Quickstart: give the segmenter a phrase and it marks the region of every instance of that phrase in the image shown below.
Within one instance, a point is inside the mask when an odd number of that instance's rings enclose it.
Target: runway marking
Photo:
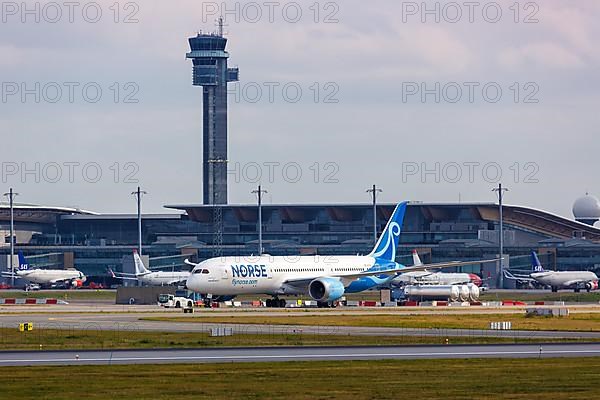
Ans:
[[[221,356],[177,356],[155,357],[123,357],[101,358],[64,358],[52,359],[0,360],[0,364],[15,363],[73,362],[77,363],[86,362],[94,362],[157,361],[174,361],[197,360],[241,360],[264,359],[305,358],[350,358],[373,357],[422,357],[445,356],[481,356],[504,355],[542,355],[546,356],[550,355],[567,354],[600,354],[600,350],[547,350],[542,352],[536,351],[506,352],[464,352],[456,353],[440,352],[418,353],[369,353],[347,354],[310,354],[288,355],[243,355]]]

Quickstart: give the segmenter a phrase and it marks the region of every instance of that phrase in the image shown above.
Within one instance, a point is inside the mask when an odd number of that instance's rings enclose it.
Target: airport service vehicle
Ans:
[[[403,287],[404,297],[417,300],[442,300],[454,302],[462,301],[463,302],[469,301],[474,302],[479,300],[480,292],[479,287],[471,283],[464,285],[411,285]]]
[[[41,286],[39,284],[33,283],[29,283],[25,286],[24,290],[27,291],[37,291],[41,290]]]
[[[30,283],[38,284],[43,287],[53,287],[66,286],[74,288],[81,287],[86,280],[85,276],[82,272],[75,269],[49,269],[31,268],[21,250],[18,254],[19,262],[19,268],[14,275],[10,272],[2,272],[2,276],[7,277],[13,277],[23,279]]]
[[[267,302],[267,306],[282,307],[283,302],[278,299],[278,295],[308,295],[318,302],[319,306],[331,306],[345,294],[360,292],[387,284],[400,273],[427,270],[433,268],[444,268],[439,264],[408,267],[395,262],[396,251],[406,209],[407,201],[397,205],[373,250],[366,256],[285,256],[275,257],[267,255],[255,257],[223,257],[210,259],[195,265],[187,282],[188,289],[220,301],[229,300],[237,295],[250,294],[264,294],[272,296],[273,300]]]
[[[583,289],[588,292],[599,289],[599,279],[596,274],[590,271],[546,271],[541,264],[535,251],[532,251],[531,255],[532,265],[532,272],[528,276],[520,275],[514,275],[508,271],[504,271],[506,279],[516,280],[524,282],[531,281],[536,281],[546,286],[550,287],[552,292],[556,292],[560,289],[574,289],[575,292],[579,292]]]
[[[190,271],[180,271],[182,272],[174,271],[171,272],[167,271],[151,271],[146,268],[136,249],[133,253],[136,274],[116,273],[109,269],[112,277],[127,280],[133,280],[141,282],[146,285],[151,286],[164,286],[180,284],[184,285],[190,275]]]
[[[193,308],[193,301],[185,297],[182,297],[171,294],[160,294],[158,297],[158,305],[167,308]]]
[[[444,286],[473,284],[479,287],[483,284],[482,280],[478,275],[470,273],[449,273],[434,271],[419,271],[403,273],[392,280],[392,285],[399,287],[407,285],[440,285]],[[439,264],[445,267],[455,267],[475,264],[485,262],[481,260],[472,262],[452,261]],[[423,266],[421,260],[416,250],[412,250],[413,266]],[[495,260],[486,260],[489,261],[497,261]],[[434,268],[436,264],[432,264]]]

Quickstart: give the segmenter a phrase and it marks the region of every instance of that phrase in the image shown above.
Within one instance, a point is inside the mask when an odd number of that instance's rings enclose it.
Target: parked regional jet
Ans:
[[[513,275],[508,271],[504,271],[506,279],[522,281],[536,281],[546,286],[551,287],[552,292],[556,292],[560,289],[564,289],[573,288],[575,292],[579,292],[583,289],[590,291],[599,289],[599,280],[596,274],[590,271],[546,271],[541,264],[535,251],[532,251],[531,255],[532,265],[532,273],[527,276]]]
[[[472,283],[479,287],[482,285],[482,280],[478,275],[470,273],[452,273],[425,271],[410,272],[402,273],[397,277],[392,280],[392,285],[396,286],[415,285],[460,285]],[[488,261],[492,262],[497,260],[480,260],[478,261],[454,261],[436,264],[433,264],[432,269],[438,268],[442,266],[445,268],[454,267],[477,264]],[[423,264],[416,250],[412,250],[413,266],[422,266]]]
[[[160,286],[180,284],[184,284],[190,275],[190,271],[183,271],[179,272],[175,271],[171,272],[165,271],[151,271],[146,268],[141,258],[135,249],[133,253],[135,268],[135,274],[120,273],[116,273],[110,270],[111,275],[115,278],[138,281],[150,286]]]
[[[81,287],[86,280],[85,275],[80,271],[73,269],[49,269],[31,268],[21,250],[18,254],[19,263],[19,267],[14,275],[10,272],[2,272],[2,277],[13,277],[23,279],[31,283],[35,283],[45,287],[55,287],[61,285],[73,287]]]
[[[373,250],[367,256],[317,256],[275,257],[266,255],[245,259],[238,257],[225,257],[209,259],[196,265],[187,283],[187,288],[198,293],[206,294],[208,298],[215,296],[218,302],[244,294],[266,294],[274,297],[266,301],[268,307],[282,307],[286,302],[278,299],[278,295],[302,295],[307,294],[323,306],[330,305],[347,293],[356,293],[388,283],[401,272],[421,271],[431,269],[431,265],[408,267],[395,262],[396,251],[407,205],[406,201],[397,205]]]

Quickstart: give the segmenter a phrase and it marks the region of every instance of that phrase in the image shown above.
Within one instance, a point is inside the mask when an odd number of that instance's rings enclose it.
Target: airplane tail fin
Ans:
[[[423,264],[418,254],[417,250],[413,250],[412,252],[413,262],[413,266],[419,266],[423,265]]]
[[[535,272],[543,272],[545,271],[541,263],[540,262],[538,257],[535,251],[532,251],[531,255],[532,271]]]
[[[394,262],[402,226],[407,206],[407,202],[403,202],[398,204],[380,236],[374,248],[369,255],[375,258]]]
[[[22,251],[19,251],[18,254],[19,266],[19,270],[23,270],[24,271],[29,269],[29,264],[28,264],[24,255]]]
[[[134,250],[133,257],[134,255],[135,271],[136,275],[140,275],[147,274],[151,272],[145,266],[142,260],[137,251],[138,250]]]

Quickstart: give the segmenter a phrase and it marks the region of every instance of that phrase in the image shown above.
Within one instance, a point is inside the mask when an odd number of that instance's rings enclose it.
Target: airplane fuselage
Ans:
[[[330,279],[339,281],[344,285],[345,293],[359,292],[386,283],[394,276],[380,275],[357,277],[351,275],[361,273],[376,267],[376,259],[370,256],[307,256],[285,257],[262,256],[244,259],[240,257],[224,257],[207,260],[196,266],[187,282],[187,287],[195,292],[222,296],[232,296],[246,294],[258,294],[277,295],[290,294],[295,295],[307,293],[307,286],[311,281],[319,278]],[[386,263],[381,269],[390,269],[390,263]],[[393,263],[399,269],[403,266]],[[297,283],[305,281],[302,285]],[[294,285],[287,282],[293,281]]]
[[[159,272],[154,272],[144,275],[139,275],[138,277],[139,281],[146,285],[153,286],[163,286],[170,285],[186,281],[190,275],[190,272],[177,272],[157,271]]]
[[[535,272],[529,276],[544,285],[559,288],[565,288],[574,287],[578,285],[583,286],[588,283],[596,283],[596,288],[597,286],[598,278],[596,274],[590,271],[546,271],[542,272]]]
[[[80,271],[74,270],[41,269],[34,269],[30,270],[26,270],[16,271],[16,275],[20,278],[24,279],[32,283],[35,283],[43,285],[50,285],[63,282],[68,282],[78,280],[85,283],[86,277]]]

